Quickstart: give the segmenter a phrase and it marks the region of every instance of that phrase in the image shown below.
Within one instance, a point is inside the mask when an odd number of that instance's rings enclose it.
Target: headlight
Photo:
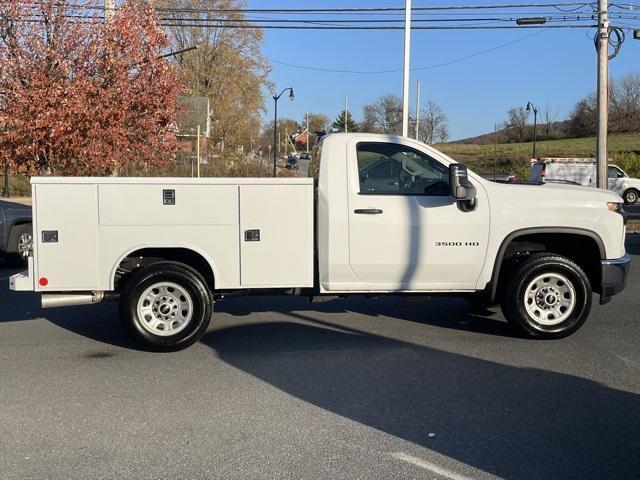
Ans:
[[[621,215],[625,213],[622,203],[612,202],[608,202],[607,205],[608,210],[617,213],[621,214]]]

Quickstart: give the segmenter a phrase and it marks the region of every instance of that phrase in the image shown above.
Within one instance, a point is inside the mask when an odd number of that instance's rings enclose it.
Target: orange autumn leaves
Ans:
[[[0,5],[0,98],[0,160],[7,161],[14,172],[29,174],[103,175],[115,172],[132,162],[143,165],[159,165],[171,159],[176,149],[175,137],[171,133],[175,123],[177,96],[181,88],[179,74],[175,66],[165,59],[158,58],[170,44],[167,36],[156,22],[151,4],[140,0],[126,0],[107,24],[92,10],[78,10],[77,4],[63,1],[26,3],[15,0],[5,0]]]

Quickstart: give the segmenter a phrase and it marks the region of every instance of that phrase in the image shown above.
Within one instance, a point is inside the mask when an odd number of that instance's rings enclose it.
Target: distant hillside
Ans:
[[[472,144],[483,145],[501,143],[507,143],[507,139],[509,138],[509,128],[505,128],[492,132],[473,137],[447,142],[454,144]],[[568,121],[560,121],[552,123],[554,132],[561,132],[565,131]],[[538,138],[545,141],[544,125],[539,125],[537,131]],[[533,126],[529,125],[527,128],[527,136],[533,137]]]

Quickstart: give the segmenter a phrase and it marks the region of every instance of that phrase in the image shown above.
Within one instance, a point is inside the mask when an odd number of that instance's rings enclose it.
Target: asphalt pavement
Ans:
[[[9,269],[0,270],[0,470],[2,479],[480,479],[637,479],[640,465],[640,241],[636,235],[628,248],[635,258],[628,289],[606,306],[595,305],[590,319],[576,335],[559,341],[533,341],[513,337],[498,310],[475,311],[462,300],[440,298],[411,304],[399,298],[342,300],[310,305],[303,299],[283,297],[241,298],[219,302],[210,329],[201,342],[181,353],[159,354],[136,350],[118,324],[116,303],[41,311],[36,294],[8,292]]]
[[[626,212],[627,217],[630,219],[640,219],[640,204],[636,204],[632,205],[626,205],[624,208]]]

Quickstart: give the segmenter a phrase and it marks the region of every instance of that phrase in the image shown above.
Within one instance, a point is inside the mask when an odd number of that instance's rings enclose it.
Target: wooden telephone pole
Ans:
[[[598,0],[598,20],[597,53],[598,65],[597,72],[597,96],[598,110],[597,137],[596,153],[597,159],[597,187],[603,189],[608,189],[608,148],[607,144],[608,126],[608,97],[609,93],[608,78],[609,46],[609,33],[608,0]]]

